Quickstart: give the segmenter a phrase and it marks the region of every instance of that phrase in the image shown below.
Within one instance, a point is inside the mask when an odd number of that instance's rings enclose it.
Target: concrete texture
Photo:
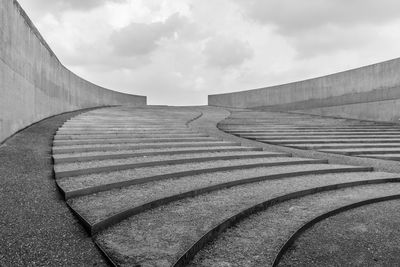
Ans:
[[[106,89],[91,83],[77,76],[62,65],[20,6],[16,0],[0,0],[0,142],[14,133],[33,123],[50,116],[64,112],[91,107],[109,105],[118,105],[122,104],[138,106],[146,105],[146,97],[120,93]]]
[[[390,121],[398,123],[400,118],[400,99],[395,99],[393,100],[377,101],[344,105],[332,106],[300,110],[295,111],[301,113],[311,114],[325,116],[331,116],[351,118],[364,120],[385,121]]]
[[[1,239],[0,246],[0,266],[107,266],[106,262],[89,237],[66,206],[61,196],[58,192],[52,172],[51,147],[53,136],[58,127],[67,119],[80,112],[72,112],[47,119],[33,125],[13,136],[0,146],[0,235]]]
[[[287,84],[238,92],[214,95],[210,95],[208,99],[208,105],[226,107],[249,108],[255,108],[273,110],[295,110],[300,112],[360,119],[388,121],[398,121],[400,114],[398,107],[400,102],[400,76],[397,74],[400,69],[400,58],[391,60],[355,69],[321,77]]]

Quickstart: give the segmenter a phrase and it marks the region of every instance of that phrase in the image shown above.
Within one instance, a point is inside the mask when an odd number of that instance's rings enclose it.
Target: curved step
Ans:
[[[286,241],[282,246],[276,256],[273,262],[272,266],[278,266],[280,261],[285,253],[286,253],[298,237],[308,229],[317,223],[330,217],[338,214],[342,212],[357,208],[365,205],[398,199],[400,199],[400,194],[392,194],[396,192],[387,192],[382,196],[378,197],[370,198],[357,202],[346,205],[329,211],[319,215],[313,218],[305,223],[294,232]]]
[[[386,140],[386,138],[391,139],[396,139],[400,138],[399,134],[387,135],[376,135],[373,134],[369,135],[337,135],[333,136],[329,135],[298,135],[284,136],[280,135],[262,136],[258,136],[252,137],[258,139],[262,141],[262,140],[269,141],[282,141],[287,142],[299,140],[304,140],[305,142],[308,140],[313,140],[317,141],[327,139],[343,140],[347,139],[352,140],[350,139],[368,140],[366,139],[373,141],[377,139],[380,140]]]
[[[86,195],[109,190],[116,188],[126,187],[128,186],[162,180],[187,176],[191,176],[199,174],[210,173],[252,168],[278,166],[276,165],[284,166],[296,164],[305,164],[328,163],[324,160],[302,160],[300,161],[287,161],[276,163],[272,162],[262,163],[255,163],[234,165],[222,167],[206,168],[195,169],[188,167],[189,170],[173,172],[151,176],[147,176],[139,178],[135,177],[134,179],[126,179],[118,181],[104,183],[104,180],[100,184],[97,180],[94,185],[77,188],[72,187],[65,182],[66,178],[57,181],[57,183],[65,197],[67,199],[74,197]],[[322,166],[326,169],[322,169],[320,165],[317,170],[313,170],[310,174],[314,174],[332,172],[345,172],[368,171],[372,171],[372,168],[366,167],[355,167],[351,166],[341,167],[334,167],[330,166],[328,167]],[[295,175],[299,175],[299,172],[295,172]],[[306,166],[302,167],[306,169]]]
[[[74,169],[67,169],[63,166],[55,166],[55,172],[56,178],[89,174],[115,171],[146,167],[151,167],[165,165],[184,164],[188,163],[205,162],[220,160],[252,159],[269,158],[274,156],[278,156],[283,157],[289,155],[282,153],[259,153],[255,154],[245,154],[229,155],[213,156],[197,157],[194,155],[190,158],[183,158],[166,160],[146,161],[132,163],[122,164],[105,164],[101,162],[93,164],[97,162],[91,162],[92,164],[86,164],[87,166],[82,164],[77,168],[79,166],[74,166],[73,165]],[[89,166],[93,165],[93,167]]]
[[[370,136],[388,136],[386,135],[397,137],[399,136],[399,133],[395,132],[396,133],[388,132],[302,132],[298,131],[300,132],[293,132],[283,133],[279,132],[265,133],[262,132],[258,133],[230,133],[232,134],[240,136],[259,137],[259,138],[272,136],[281,136],[282,138],[287,137],[295,137],[299,136],[301,137],[305,135],[312,137],[317,136],[325,136],[329,137],[344,136],[350,135],[351,136],[361,136],[365,137]]]
[[[78,128],[63,126],[57,130],[57,134],[58,133],[62,134],[71,132],[76,133],[96,132],[101,133],[112,133],[119,132],[123,133],[136,132],[160,131],[181,131],[185,132],[190,130],[191,129],[186,126],[176,127],[128,127],[122,128],[110,127],[101,129],[89,128]]]
[[[355,149],[321,149],[321,152],[332,153],[342,154],[347,155],[360,156],[378,154],[387,154],[400,153],[400,149],[398,148],[392,148],[394,149],[388,148],[362,148],[358,149],[354,148]]]
[[[291,140],[283,139],[257,139],[258,141],[267,143],[283,145],[305,145],[310,144],[314,145],[325,144],[335,143],[339,144],[356,143],[358,144],[375,142],[376,143],[400,143],[400,138],[373,139],[365,138],[366,139],[354,138],[331,139],[324,137],[326,138],[316,139],[295,139]]]
[[[131,138],[121,139],[123,138],[117,139],[90,139],[76,140],[64,141],[56,140],[53,142],[53,146],[85,145],[96,144],[120,144],[149,143],[172,142],[190,142],[219,141],[223,138],[209,137],[183,137],[181,138]]]
[[[143,157],[159,155],[179,155],[199,153],[222,152],[237,152],[262,151],[262,148],[253,147],[237,146],[232,147],[218,147],[196,148],[185,149],[163,150],[154,151],[134,152],[136,151],[128,152],[130,151],[110,154],[106,154],[110,152],[106,152],[99,154],[88,153],[76,154],[65,154],[53,155],[54,161],[57,163],[65,163],[86,161],[103,160],[120,159],[124,159],[134,157]]]
[[[176,133],[191,133],[194,131],[192,130],[188,128],[189,129],[177,130],[162,129],[140,130],[128,130],[112,131],[108,130],[104,131],[57,131],[56,135],[99,135],[103,134],[103,135],[107,134],[108,135],[112,134],[116,135],[127,134],[158,134],[163,133],[167,134]]]
[[[359,149],[368,148],[366,149],[375,148],[395,148],[399,149],[400,147],[400,143],[382,143],[374,142],[372,143],[347,143],[349,144],[335,143],[324,144],[318,145],[320,144],[298,145],[285,145],[285,146],[297,148],[302,149],[323,150],[334,149]]]
[[[190,266],[208,266],[212,261],[215,265],[226,263],[235,263],[236,266],[271,266],[285,239],[291,235],[297,228],[297,227],[311,218],[333,208],[337,208],[375,197],[380,197],[395,193],[400,189],[400,179],[389,181],[378,181],[378,184],[372,183],[366,185],[361,183],[348,183],[340,184],[338,188],[331,187],[319,188],[314,192],[306,194],[301,194],[297,197],[286,197],[286,200],[276,200],[277,202],[266,204],[260,203],[258,207],[257,213],[253,214],[245,209],[238,220],[233,218],[229,222],[232,227],[234,221],[235,226],[224,233],[220,234],[222,230],[226,230],[227,227],[219,226],[219,231],[214,238],[217,238],[214,243],[210,244],[197,254]],[[178,261],[178,266],[182,266],[182,261]]]
[[[209,142],[197,142],[193,143],[189,142],[183,143],[185,142],[179,143],[166,143],[146,144],[124,145],[119,145],[121,146],[110,144],[112,145],[97,145],[79,146],[57,147],[53,147],[53,154],[78,153],[84,152],[105,151],[110,151],[133,150],[145,149],[162,148],[174,148],[191,147],[193,148],[198,147],[235,146],[239,146],[242,144],[238,142],[224,141],[211,141]]]
[[[191,190],[180,192],[181,191],[174,192],[174,189],[168,190],[172,185],[165,186],[167,193],[163,192],[154,193],[151,188],[144,191],[157,196],[152,198],[146,197],[145,200],[130,197],[141,188],[145,187],[128,188],[120,191],[106,192],[103,194],[98,194],[77,199],[72,199],[68,201],[71,208],[78,214],[89,233],[94,234],[129,217],[140,213],[178,200],[232,187],[263,181],[269,181],[281,179],[289,179],[282,182],[290,186],[290,180],[296,181],[301,177],[307,175],[318,175],[315,173],[307,172],[301,173],[287,173],[273,174],[255,177],[244,177],[240,179],[236,179],[232,178],[232,181],[224,180],[210,182],[210,185],[203,187],[199,184],[190,186],[187,182],[186,188]],[[387,178],[372,179],[368,180],[369,176],[375,178],[379,175],[366,175],[367,178],[357,177],[359,180],[354,178],[348,180],[360,184],[377,184],[398,181],[398,178]],[[343,175],[349,177],[348,173],[343,172]],[[327,172],[328,175],[336,172]],[[98,203],[105,205],[101,207]],[[231,172],[233,176],[236,173]],[[167,183],[159,183],[164,185]],[[92,209],[96,209],[95,213]]]
[[[387,133],[400,134],[400,129],[398,130],[391,130],[373,129],[375,128],[367,129],[348,129],[328,130],[323,128],[319,128],[311,130],[293,129],[289,129],[283,130],[271,128],[272,129],[264,129],[266,130],[258,129],[237,130],[233,130],[223,129],[223,130],[229,133],[237,134],[241,134],[262,133],[278,133],[276,132],[285,133],[306,133],[310,132],[317,133]]]
[[[64,140],[75,140],[98,139],[109,139],[107,138],[113,139],[136,138],[178,138],[183,137],[181,138],[200,137],[208,137],[208,135],[207,134],[192,132],[190,133],[176,133],[172,134],[168,133],[160,133],[148,134],[144,133],[140,134],[121,134],[117,135],[113,134],[107,135],[108,134],[100,135],[56,135],[53,139],[59,141]]]
[[[396,154],[376,154],[364,155],[361,156],[365,157],[374,158],[378,159],[387,160],[400,161],[400,153]]]
[[[344,185],[337,185],[338,181],[343,181],[339,175],[324,179],[318,176],[310,178],[309,183],[303,183],[301,178],[295,185],[291,179],[292,186],[283,187],[280,180],[267,181],[231,188],[173,202],[137,215],[127,219],[97,234],[96,238],[107,250],[119,264],[126,264],[130,265],[139,264],[157,265],[161,261],[166,265],[170,265],[176,260],[178,255],[185,252],[195,242],[216,225],[228,219],[234,214],[260,203],[273,203],[277,201],[300,196],[299,191],[303,194],[314,193],[320,190],[327,190],[339,187]],[[122,247],[126,248],[122,251],[116,249]],[[136,261],[145,258],[144,262]],[[129,256],[125,253],[129,249]]]
[[[398,227],[400,219],[398,208],[400,204],[400,200],[396,198],[363,206],[340,213],[319,222],[305,232],[296,240],[294,245],[284,255],[278,264],[281,266],[291,266],[300,261],[305,266],[323,266],[327,265],[327,259],[333,259],[335,266],[397,266],[400,261],[399,244],[400,228]]]
[[[243,114],[243,119],[227,119],[218,125],[222,130],[235,135],[265,143],[285,146],[298,149],[309,149],[329,153],[343,154],[348,156],[369,157],[374,154],[400,154],[400,129],[398,125],[389,123],[384,124],[380,123],[366,122],[354,120],[348,122],[334,118],[318,118],[302,115],[294,117],[284,113],[264,112]],[[267,118],[265,122],[247,123],[246,119],[253,119],[245,116],[254,116]],[[232,112],[231,117],[235,117],[235,112]],[[376,158],[385,159],[384,155]]]

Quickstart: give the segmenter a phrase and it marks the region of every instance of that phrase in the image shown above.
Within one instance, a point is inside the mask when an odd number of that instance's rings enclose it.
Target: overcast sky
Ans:
[[[18,0],[63,64],[79,75],[90,81],[108,88],[129,93],[148,95],[148,104],[191,105],[207,104],[207,95],[263,87],[319,76],[395,58],[400,56],[400,1],[395,0],[180,0]]]

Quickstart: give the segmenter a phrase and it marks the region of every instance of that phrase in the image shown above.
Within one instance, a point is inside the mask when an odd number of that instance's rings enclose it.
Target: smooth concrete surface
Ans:
[[[400,58],[391,60],[367,66],[330,75],[312,79],[281,85],[257,89],[238,92],[214,95],[209,95],[208,100],[209,105],[224,107],[247,108],[253,108],[284,111],[289,110],[294,111],[294,110],[321,115],[339,116],[349,118],[389,121],[398,121],[400,114],[400,109],[398,109],[400,98],[400,75],[397,74],[400,70]]]
[[[309,109],[297,110],[294,112],[326,116],[331,116],[358,119],[364,120],[383,121],[391,121],[396,123],[400,122],[400,99],[393,100],[380,101],[343,105],[315,108]]]
[[[110,105],[128,105],[141,106],[146,105],[146,97],[120,93],[106,89],[91,83],[77,76],[62,65],[20,6],[16,0],[0,0],[0,142],[19,130],[46,117],[65,112],[90,107]]]

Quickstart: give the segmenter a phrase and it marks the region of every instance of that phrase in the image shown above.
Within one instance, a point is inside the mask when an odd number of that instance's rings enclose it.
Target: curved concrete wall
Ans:
[[[47,117],[64,112],[97,106],[126,104],[138,106],[146,105],[146,97],[120,93],[106,89],[91,83],[74,74],[62,65],[20,6],[15,0],[0,0],[0,142],[17,131],[35,122]]]
[[[399,120],[400,110],[392,110],[400,105],[400,59],[392,60],[330,75],[312,79],[276,86],[231,93],[215,95],[210,95],[208,99],[209,105],[228,107],[251,108],[256,108],[272,110],[286,110],[308,112],[316,114],[365,119],[389,121]]]

